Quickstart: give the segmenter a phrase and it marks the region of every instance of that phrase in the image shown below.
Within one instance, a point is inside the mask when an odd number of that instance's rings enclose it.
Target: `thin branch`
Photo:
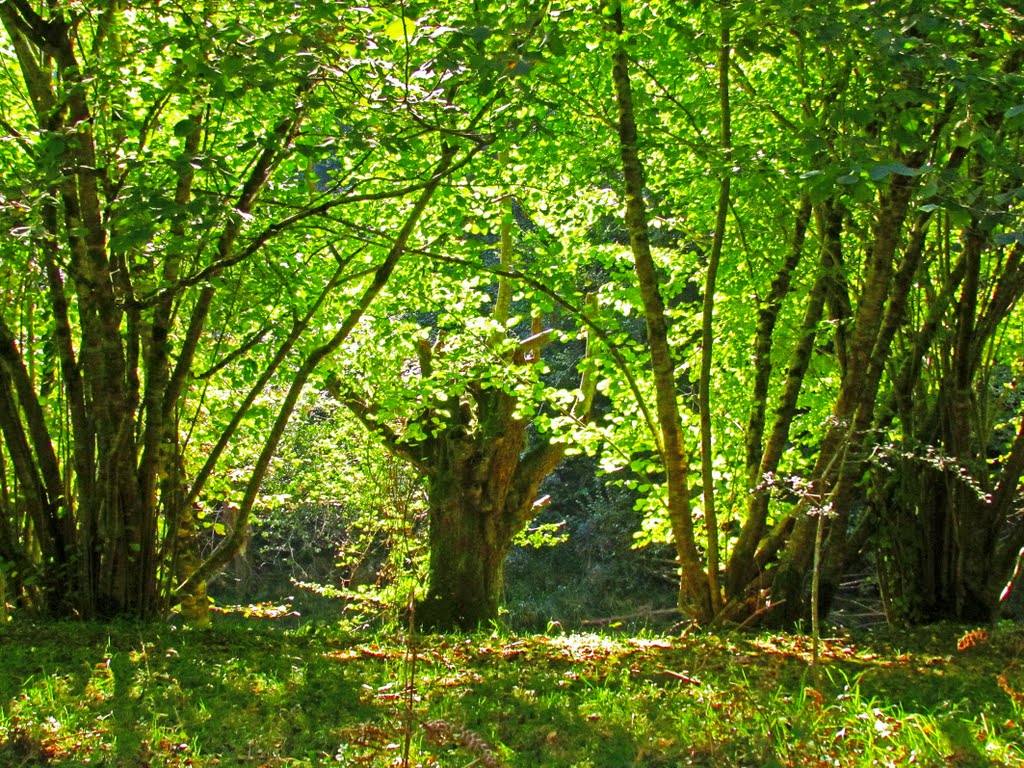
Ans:
[[[302,390],[312,373],[320,363],[339,348],[391,277],[400,259],[407,251],[408,242],[434,193],[442,180],[448,175],[456,149],[447,145],[443,151],[437,169],[413,206],[387,255],[375,274],[374,278],[338,329],[329,340],[309,353],[294,375],[290,386],[279,408],[278,415],[254,467],[238,510],[235,524],[229,534],[206,560],[174,590],[177,596],[189,594],[195,587],[208,579],[236,555],[245,538],[250,513],[256,501],[266,473]]]
[[[221,457],[252,405],[284,361],[321,306],[336,286],[346,262],[342,262],[318,296],[303,318],[297,321],[265,370],[249,390],[246,396],[236,409],[232,418],[226,427],[222,430],[217,442],[210,451],[205,462],[197,474],[183,504],[191,504],[196,500],[216,467]]]
[[[604,346],[618,369],[625,379],[644,418],[645,425],[656,441],[660,444],[659,431],[649,407],[644,399],[637,382],[628,364],[622,355],[615,340],[594,320],[588,317],[584,309],[572,303],[557,292],[535,278],[516,270],[506,270],[467,260],[462,258],[421,249],[410,249],[410,253],[437,261],[461,266],[474,270],[519,281],[548,297],[589,329]]]
[[[442,180],[437,175],[449,176],[467,165],[483,149],[483,145],[474,145],[461,160],[450,164],[425,181],[405,186],[391,191],[348,196],[331,200],[320,205],[305,209],[270,225],[252,239],[247,247],[232,255],[222,257],[195,273],[141,300],[140,305],[147,308],[160,301],[165,296],[216,278],[224,271],[245,261],[256,253],[271,240],[300,222],[326,213],[337,207],[361,202],[380,201],[405,197],[415,192],[421,192]]]
[[[430,465],[425,460],[419,445],[402,440],[388,424],[376,418],[378,409],[374,404],[369,404],[355,393],[354,389],[345,384],[339,376],[331,374],[325,383],[327,391],[333,398],[346,407],[367,431],[381,439],[388,451],[407,460],[420,472],[425,475],[432,474]]]

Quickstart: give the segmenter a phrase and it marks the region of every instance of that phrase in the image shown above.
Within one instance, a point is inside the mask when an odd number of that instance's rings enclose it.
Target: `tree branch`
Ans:
[[[380,409],[374,404],[368,404],[363,398],[357,397],[354,391],[342,381],[340,377],[332,373],[325,382],[327,392],[336,400],[348,409],[369,433],[377,435],[381,439],[388,451],[408,461],[420,472],[425,475],[431,475],[431,468],[419,443],[411,443],[404,441],[384,422],[375,418]]]
[[[199,568],[174,590],[177,596],[189,594],[194,587],[205,581],[234,557],[243,543],[248,529],[248,519],[269,465],[287,425],[299,396],[309,377],[320,363],[339,348],[388,281],[401,258],[406,252],[406,246],[436,189],[449,170],[456,150],[454,146],[445,146],[436,170],[409,213],[389,252],[369,285],[336,332],[327,342],[313,350],[305,359],[296,372],[282,403],[276,420],[257,460],[236,516],[236,522],[229,534]]]
[[[244,249],[215,261],[193,274],[141,300],[142,306],[149,306],[159,301],[166,293],[178,293],[184,288],[191,287],[216,278],[227,269],[246,261],[271,240],[301,221],[322,215],[340,206],[364,202],[381,201],[406,197],[416,192],[421,192],[467,165],[485,147],[474,145],[460,161],[450,163],[443,169],[436,170],[434,175],[425,181],[407,185],[391,191],[348,196],[329,200],[319,205],[307,208],[270,225],[254,237]],[[441,178],[436,178],[436,174],[441,174]]]

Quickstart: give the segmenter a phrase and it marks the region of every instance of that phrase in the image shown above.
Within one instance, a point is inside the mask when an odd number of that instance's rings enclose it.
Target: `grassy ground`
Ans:
[[[809,640],[792,636],[631,637],[595,634],[515,636],[496,633],[440,637],[352,637],[326,627],[286,630],[253,620],[201,629],[12,622],[0,628],[0,766],[609,766],[1024,766],[1024,669],[1014,660],[1024,648],[1024,632],[1008,628],[970,637],[950,628],[857,642],[845,637],[826,641],[821,667],[809,668]]]

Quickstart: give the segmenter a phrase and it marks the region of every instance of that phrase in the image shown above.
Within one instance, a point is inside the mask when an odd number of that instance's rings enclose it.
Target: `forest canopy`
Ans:
[[[327,456],[344,464],[372,439],[422,483],[427,568],[413,608],[425,627],[473,627],[498,617],[507,554],[545,504],[541,488],[567,455],[589,454],[603,484],[624,486],[644,519],[640,543],[674,546],[679,611],[694,623],[790,624],[826,614],[845,573],[874,568],[888,619],[902,623],[995,619],[1024,549],[1024,411],[1021,407],[1024,153],[1024,14],[1006,0],[805,4],[658,0],[527,7],[455,0],[436,4],[61,2],[0,1],[0,605],[61,616],[157,618],[173,609],[204,622],[207,582],[245,549],[254,512],[278,484],[297,424],[327,423],[304,403],[316,398],[348,415]]]

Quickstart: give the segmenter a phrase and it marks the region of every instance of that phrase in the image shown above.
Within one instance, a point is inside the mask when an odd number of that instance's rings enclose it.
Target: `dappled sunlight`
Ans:
[[[494,766],[733,766],[746,764],[792,766],[935,765],[987,760],[1006,766],[1024,765],[1020,744],[1024,674],[1015,658],[1022,631],[1006,626],[957,651],[964,632],[948,626],[913,635],[823,639],[820,666],[810,666],[809,639],[800,635],[715,636],[692,633],[684,637],[588,633],[574,634],[352,635],[323,626],[286,631],[256,620],[228,623],[203,631],[65,624],[35,626],[13,622],[0,630],[5,649],[0,668],[0,760],[74,767],[104,754],[122,766],[148,760],[157,764],[201,767],[243,765],[462,766],[473,761]]]

